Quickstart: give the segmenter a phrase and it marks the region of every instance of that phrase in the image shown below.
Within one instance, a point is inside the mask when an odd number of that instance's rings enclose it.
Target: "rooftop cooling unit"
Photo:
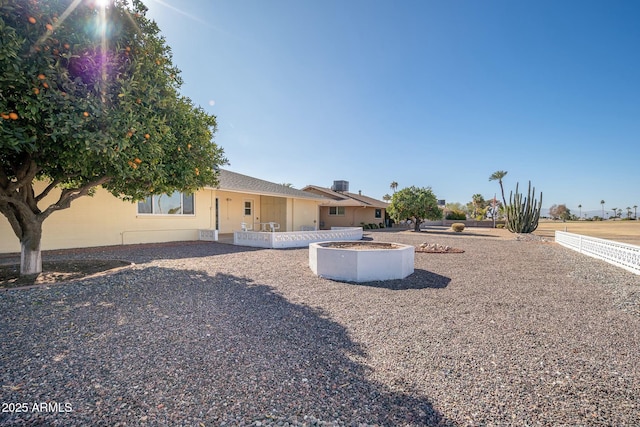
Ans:
[[[335,180],[332,187],[330,188],[334,191],[341,192],[348,192],[349,190],[349,182],[344,180]]]

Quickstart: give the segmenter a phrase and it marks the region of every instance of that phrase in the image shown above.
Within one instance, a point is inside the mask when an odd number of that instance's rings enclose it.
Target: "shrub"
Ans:
[[[503,229],[505,228],[505,224],[504,224],[500,223],[502,224],[498,224],[497,223],[496,228]]]
[[[464,212],[457,210],[453,210],[449,212],[448,212],[446,216],[447,221],[448,220],[466,220],[466,215]]]
[[[454,223],[451,225],[451,229],[456,232],[461,232],[464,230],[465,226],[463,223]]]

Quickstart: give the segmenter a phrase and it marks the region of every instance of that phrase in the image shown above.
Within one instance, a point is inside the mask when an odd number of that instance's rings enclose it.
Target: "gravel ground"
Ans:
[[[316,426],[413,426],[430,425],[465,426],[640,426],[640,276],[539,239],[516,239],[505,231],[468,229],[461,233],[371,232],[367,239],[416,245],[424,242],[448,245],[466,251],[455,254],[416,253],[415,273],[404,280],[358,284],[336,282],[316,277],[308,267],[308,249],[258,250],[205,242],[92,249],[83,253],[65,252],[50,257],[125,259],[137,264],[131,269],[107,276],[44,288],[0,292],[0,403],[0,425],[121,426],[169,425],[200,426]]]

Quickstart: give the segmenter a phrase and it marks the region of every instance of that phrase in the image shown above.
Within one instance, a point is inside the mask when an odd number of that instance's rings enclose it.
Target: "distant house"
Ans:
[[[250,229],[260,229],[267,223],[277,223],[280,231],[291,231],[319,227],[319,206],[327,200],[321,196],[226,170],[219,170],[219,187],[206,187],[193,194],[180,193],[151,195],[145,200],[135,203],[122,201],[99,187],[93,197],[82,197],[73,202],[70,208],[53,213],[43,224],[43,233],[41,245],[42,250],[127,244],[198,240],[200,230],[216,230],[220,233],[230,233],[240,230],[243,224]],[[0,214],[0,253],[20,252],[20,244],[5,217]],[[51,204],[59,193],[49,195],[41,204]],[[40,190],[47,184],[43,182],[38,184]]]
[[[332,188],[328,188],[312,185],[308,185],[301,190],[328,199],[320,204],[320,229],[329,229],[332,227],[340,227],[359,226],[362,224],[374,224],[379,225],[385,223],[386,210],[388,203],[363,195],[359,191],[357,194],[348,192],[348,181],[334,181]]]

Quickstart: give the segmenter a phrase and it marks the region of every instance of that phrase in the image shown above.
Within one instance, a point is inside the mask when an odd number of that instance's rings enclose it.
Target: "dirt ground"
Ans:
[[[119,260],[67,260],[43,261],[43,273],[33,276],[20,276],[19,271],[20,267],[19,264],[0,264],[0,290],[6,289],[39,285],[46,285],[85,278],[130,266],[130,262]]]

